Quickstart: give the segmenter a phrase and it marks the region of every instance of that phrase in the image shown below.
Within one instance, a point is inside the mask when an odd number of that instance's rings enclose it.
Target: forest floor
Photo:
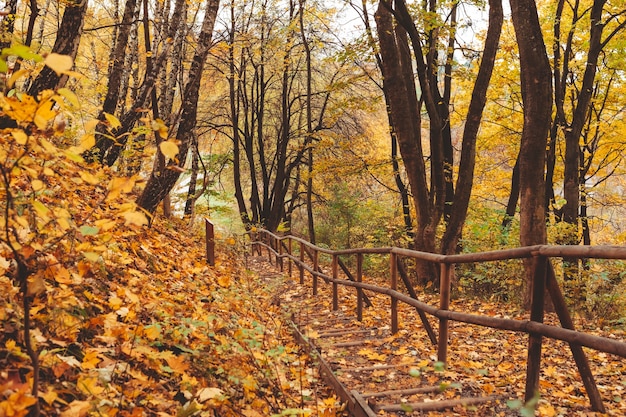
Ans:
[[[606,414],[591,411],[584,387],[566,343],[544,338],[540,387],[541,394],[535,398],[536,412],[530,403],[526,408],[520,400],[524,398],[528,336],[521,334],[451,322],[447,368],[437,361],[437,347],[432,345],[415,310],[405,305],[399,312],[399,332],[395,335],[390,334],[389,297],[366,293],[374,306],[364,309],[362,323],[356,320],[355,289],[340,287],[338,311],[332,311],[332,287],[320,279],[318,297],[312,297],[311,278],[307,275],[304,286],[297,283],[296,270],[293,278],[287,281],[279,295],[283,305],[290,309],[301,330],[322,352],[322,357],[331,365],[341,382],[349,389],[363,393],[374,410],[384,402],[402,404],[400,412],[379,411],[379,415],[474,416],[619,416],[626,416],[626,362],[621,357],[585,349],[589,362],[606,409]],[[523,320],[528,318],[528,314],[514,306],[466,298],[458,298],[451,303],[451,310]],[[452,400],[460,397],[497,397],[493,401],[439,411],[416,411],[411,404],[425,402]],[[591,323],[580,318],[576,322],[576,328],[590,333],[625,341],[624,329],[598,329]],[[441,388],[433,393],[400,395],[396,393],[385,397],[371,396],[376,392],[433,386]],[[256,257],[256,270],[276,272],[276,266]],[[438,294],[421,294],[421,301],[438,306]],[[558,325],[558,318],[553,314],[547,314],[545,323]],[[384,282],[368,277],[367,282],[384,286]]]
[[[274,282],[261,279],[244,267],[243,248],[233,237],[219,242],[216,266],[207,266],[203,234],[192,231],[183,221],[157,219],[152,227],[131,227],[115,233],[115,237],[98,261],[51,262],[44,266],[44,290],[38,293],[31,309],[31,338],[39,354],[39,374],[38,393],[41,415],[71,417],[96,416],[240,416],[303,415],[334,416],[341,405],[319,380],[315,364],[292,339],[286,315],[275,302]],[[19,289],[12,280],[10,266],[0,277],[0,417],[32,416],[36,401],[32,394],[34,365],[27,354],[24,339],[23,305]]]
[[[290,320],[319,317],[308,322],[307,336],[314,341],[322,330],[314,329],[315,321],[332,314],[328,286],[320,288],[325,297],[310,298],[310,283],[302,286],[259,258],[244,258],[245,246],[234,237],[218,241],[216,266],[206,265],[203,235],[180,220],[157,219],[151,228],[135,226],[115,232],[114,239],[98,261],[58,262],[51,253],[43,270],[43,289],[37,292],[31,311],[31,337],[39,354],[38,398],[42,415],[70,417],[99,416],[243,416],[247,417],[301,415],[328,417],[345,415],[344,406],[320,380],[317,364],[293,338]],[[420,413],[406,411],[379,415],[480,416],[518,416],[522,404],[504,401],[523,397],[527,340],[523,336],[467,326],[452,324],[448,370],[440,368],[435,359],[435,351],[412,310],[401,310],[400,333],[390,336],[387,317],[388,298],[369,295],[374,307],[365,309],[363,323],[348,323],[373,327],[380,331],[353,350],[324,346],[324,355],[336,365],[349,362],[408,365],[393,372],[343,372],[342,379],[352,388],[363,392],[393,389],[401,382],[437,384],[443,388],[434,399],[444,399],[463,391],[478,395],[497,395],[502,401],[440,412]],[[0,279],[0,417],[22,417],[33,411],[33,363],[25,352],[23,311],[19,289],[10,278],[10,267]],[[591,411],[567,348],[562,343],[545,342],[538,414],[548,416],[598,416]],[[609,415],[626,415],[626,363],[618,357],[587,351]],[[451,307],[457,310],[493,315],[504,314],[506,306],[458,298]],[[341,291],[341,313],[353,318],[354,294]],[[601,331],[584,325],[586,331],[623,339],[624,332]],[[509,311],[511,318],[523,318],[523,312]],[[435,295],[425,296],[423,301],[436,304]],[[399,401],[415,401],[412,397]]]

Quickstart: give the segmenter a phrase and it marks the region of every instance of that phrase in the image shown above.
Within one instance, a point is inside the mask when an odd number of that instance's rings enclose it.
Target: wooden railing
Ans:
[[[390,296],[391,332],[398,332],[398,302],[412,306],[417,310],[432,343],[438,345],[437,354],[439,362],[447,363],[448,333],[449,320],[528,334],[528,350],[525,395],[526,401],[530,400],[539,389],[540,362],[543,337],[566,341],[569,345],[594,411],[605,412],[604,406],[582,346],[626,358],[626,342],[576,331],[555,275],[550,258],[556,257],[612,259],[626,259],[626,246],[553,246],[543,245],[469,254],[441,255],[392,247],[368,249],[331,250],[316,246],[302,239],[290,235],[280,236],[259,228],[249,234],[253,251],[261,255],[261,249],[266,248],[271,261],[273,256],[282,271],[284,267],[284,260],[288,261],[288,272],[291,277],[293,265],[298,269],[300,282],[304,284],[305,272],[311,275],[313,296],[318,294],[319,278],[332,286],[332,304],[334,311],[339,308],[338,286],[342,285],[356,289],[356,313],[358,321],[362,319],[363,305],[369,303],[364,290]],[[517,320],[473,314],[449,310],[451,278],[455,264],[498,261],[502,260],[534,258],[533,289],[530,320]],[[419,301],[403,267],[402,258],[413,258],[438,264],[440,269],[439,306],[433,306]],[[363,259],[366,254],[389,255],[389,286],[383,287],[363,282]],[[561,327],[544,324],[544,295],[547,291],[560,321]],[[352,274],[341,257],[356,256],[356,272]],[[330,275],[320,266],[320,253],[330,257]],[[438,319],[438,339],[425,314],[430,314]],[[408,294],[398,291],[398,280],[399,276],[405,285]],[[348,279],[339,279],[340,267]]]

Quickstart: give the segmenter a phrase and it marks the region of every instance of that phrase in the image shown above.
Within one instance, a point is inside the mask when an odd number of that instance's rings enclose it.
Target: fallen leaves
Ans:
[[[7,180],[0,187],[2,212],[10,215],[0,221],[0,320],[4,331],[0,335],[0,416],[25,416],[38,400],[32,395],[33,367],[24,343],[23,298],[15,273],[16,259],[28,267],[25,292],[29,299],[30,336],[39,366],[39,394],[42,415],[80,417],[95,413],[108,416],[175,415],[213,415],[232,416],[255,411],[264,416],[297,409],[304,403],[302,392],[316,382],[311,359],[300,354],[289,333],[282,310],[271,303],[272,291],[245,271],[236,247],[225,245],[213,269],[204,260],[204,237],[181,222],[160,220],[147,229],[148,218],[131,202],[143,183],[137,176],[116,177],[108,169],[85,165],[79,155],[57,146],[56,140],[15,130],[0,133],[0,164]],[[38,107],[26,98],[20,103],[5,99],[1,104],[15,117],[24,117]],[[93,135],[86,135],[83,145],[93,146]],[[119,121],[108,114],[107,120],[112,127]],[[43,123],[52,114],[40,114]]]

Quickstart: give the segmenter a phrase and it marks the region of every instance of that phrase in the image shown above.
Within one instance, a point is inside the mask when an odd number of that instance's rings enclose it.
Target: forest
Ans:
[[[336,0],[6,0],[0,12],[0,316],[0,417],[35,415],[267,415],[307,415],[301,410],[314,404],[314,415],[334,415],[334,400],[316,393],[309,360],[282,339],[285,323],[262,315],[273,307],[270,290],[249,278],[243,265],[244,233],[259,229],[302,237],[319,246],[333,249],[397,247],[448,255],[536,245],[623,245],[626,241],[626,147],[624,117],[626,6],[619,1],[599,0],[485,0]],[[622,331],[626,323],[626,283],[623,260],[563,259],[554,267],[574,315],[596,327]],[[530,265],[489,264],[455,270],[455,295],[527,308],[531,300]],[[431,293],[441,278],[430,263],[409,264],[414,287]],[[203,219],[214,222],[221,252],[214,268],[204,263]],[[382,274],[386,267],[372,262],[365,266],[369,275]]]

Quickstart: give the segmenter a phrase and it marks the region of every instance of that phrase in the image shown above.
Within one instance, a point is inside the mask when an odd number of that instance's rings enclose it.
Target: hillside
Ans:
[[[204,237],[181,220],[155,218],[149,228],[145,214],[136,210],[133,202],[142,185],[139,176],[121,177],[108,170],[84,163],[79,155],[81,147],[60,148],[54,145],[49,133],[13,129],[0,133],[0,153],[2,214],[0,233],[0,417],[35,415],[78,417],[89,415],[112,416],[170,415],[183,416],[273,415],[304,408],[323,416],[325,394],[318,393],[316,372],[309,358],[292,342],[283,311],[272,303],[272,288],[247,271],[243,265],[243,247],[232,238],[220,243],[216,267],[209,267],[205,260]],[[332,410],[335,401],[330,397],[326,401]]]

